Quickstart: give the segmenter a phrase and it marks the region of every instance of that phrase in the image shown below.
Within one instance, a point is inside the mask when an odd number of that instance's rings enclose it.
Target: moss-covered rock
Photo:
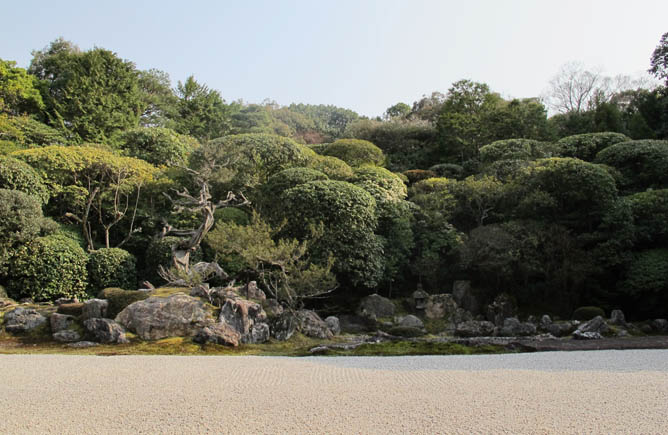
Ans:
[[[149,298],[149,293],[144,291],[125,290],[120,288],[106,288],[99,293],[98,298],[107,300],[109,304],[107,310],[107,317],[113,318],[125,308],[132,303]]]

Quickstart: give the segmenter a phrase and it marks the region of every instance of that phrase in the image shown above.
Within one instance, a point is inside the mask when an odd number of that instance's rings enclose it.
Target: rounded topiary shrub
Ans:
[[[431,170],[427,170],[413,169],[414,170],[403,171],[403,175],[407,177],[410,184],[413,184],[426,179],[432,178],[436,178],[437,174]]]
[[[442,177],[455,179],[459,179],[463,177],[464,169],[461,165],[446,163],[441,164],[434,165],[428,169],[435,173],[438,177]]]
[[[572,316],[574,320],[587,321],[592,319],[598,316],[605,317],[605,313],[603,309],[599,307],[591,306],[585,306],[577,308],[574,312]]]
[[[649,188],[663,188],[668,187],[668,141],[654,140],[637,140],[617,143],[606,148],[599,152],[596,157],[596,162],[613,167],[621,173],[622,177],[621,184],[627,190],[640,191]]]
[[[125,250],[118,248],[103,248],[91,253],[88,264],[89,282],[91,290],[95,292],[107,287],[118,287],[126,289],[132,289],[136,287],[136,261],[134,256]]]
[[[149,297],[151,293],[144,291],[130,290],[126,290],[119,288],[106,288],[98,294],[98,298],[108,300],[107,317],[112,318],[112,319],[126,307],[135,302],[143,300]]]
[[[55,234],[37,238],[20,247],[12,259],[9,275],[9,286],[8,291],[11,297],[15,299],[29,297],[37,301],[51,301],[61,298],[85,297],[88,284],[87,265],[88,257],[83,249],[70,239],[61,235]]]
[[[381,149],[372,143],[368,141],[357,139],[340,139],[330,144],[327,144],[321,148],[316,148],[315,151],[323,155],[335,157],[343,161],[352,167],[368,164],[382,166],[385,161],[385,157]]]
[[[617,143],[628,141],[631,139],[622,133],[608,132],[602,132],[598,133],[588,133],[569,136],[560,139],[557,144],[559,154],[563,157],[572,157],[587,161],[591,161],[595,158],[597,153],[606,148]]]
[[[31,166],[24,162],[14,158],[5,156],[0,156],[0,189],[17,190],[35,197],[43,204],[47,202],[49,198],[49,193],[40,176]]]

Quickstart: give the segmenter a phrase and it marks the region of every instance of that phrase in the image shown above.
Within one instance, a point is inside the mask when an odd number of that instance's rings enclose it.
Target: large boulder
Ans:
[[[278,316],[282,314],[284,310],[283,306],[279,303],[277,299],[272,298],[266,299],[263,303],[263,307],[268,317],[274,317]]]
[[[203,328],[214,323],[211,314],[202,301],[182,293],[177,293],[167,297],[152,297],[132,303],[120,312],[116,318],[116,321],[145,340],[153,340],[176,336],[193,336]]]
[[[266,294],[262,290],[258,288],[256,281],[251,281],[240,289],[240,293],[244,298],[262,301],[266,300]]]
[[[91,299],[84,302],[82,310],[82,319],[84,320],[96,318],[105,318],[107,314],[109,303],[106,299]]]
[[[205,327],[198,332],[192,340],[200,344],[209,343],[237,347],[239,344],[241,337],[238,331],[237,331],[229,325],[222,323],[216,323],[216,324]]]
[[[420,329],[424,328],[424,324],[421,319],[413,315],[408,315],[401,318],[398,323],[398,326],[408,328],[415,328]]]
[[[285,311],[273,319],[271,323],[271,335],[279,341],[284,341],[290,339],[297,330],[298,322],[295,315],[289,311]]]
[[[338,317],[332,316],[330,316],[324,319],[324,320],[333,335],[339,335],[341,331],[340,322]]]
[[[47,318],[35,310],[19,307],[6,313],[4,317],[4,322],[6,331],[12,333],[23,333],[28,332],[42,326],[47,322]]]
[[[544,328],[545,331],[552,335],[556,337],[561,337],[566,336],[574,332],[577,326],[575,322],[571,321],[567,321],[565,322],[555,322],[547,324]]]
[[[626,322],[624,313],[621,310],[617,309],[616,310],[612,310],[610,317],[610,322],[612,325],[621,326],[625,326]]]
[[[330,339],[334,336],[326,322],[322,320],[318,314],[310,310],[301,310],[297,312],[298,326],[299,330],[305,335],[313,338]]]
[[[391,300],[388,299],[377,294],[372,294],[362,299],[358,311],[360,315],[372,318],[383,318],[392,317],[395,312],[395,307]]]
[[[268,317],[260,304],[249,300],[238,298],[228,298],[222,307],[219,318],[219,322],[229,325],[240,334],[240,339],[242,343],[257,343],[266,341],[269,337],[269,328],[266,322]]]
[[[457,304],[451,294],[437,294],[435,295],[430,295],[427,299],[424,312],[425,316],[430,319],[434,319],[451,318],[458,308]]]
[[[341,332],[345,333],[358,334],[375,331],[377,328],[377,322],[373,319],[364,316],[347,314],[338,315]]]
[[[527,322],[520,322],[516,317],[505,319],[503,325],[499,330],[498,335],[507,337],[530,336],[536,334],[536,327],[534,324]]]
[[[73,325],[75,321],[75,317],[74,316],[56,313],[52,313],[49,319],[51,330],[54,334],[65,330],[69,330]]]
[[[66,343],[77,342],[81,340],[81,336],[77,331],[71,330],[62,330],[53,334],[52,337],[57,341]]]
[[[654,319],[651,323],[651,325],[653,332],[662,333],[667,333],[668,331],[668,320],[664,319]]]
[[[506,318],[515,317],[517,316],[517,308],[513,299],[507,293],[500,293],[486,308],[486,317],[488,321],[492,322],[497,326],[502,327]]]
[[[458,306],[472,313],[478,313],[480,308],[478,301],[471,286],[471,282],[467,280],[461,280],[457,281],[454,281],[452,294],[455,301]]]
[[[492,336],[494,332],[495,328],[494,323],[487,321],[480,321],[472,320],[460,323],[456,325],[455,335],[461,337],[475,337]]]
[[[84,321],[84,327],[91,340],[99,343],[116,344],[121,344],[129,342],[126,337],[125,332],[121,325],[111,319],[99,318],[93,318]]]
[[[611,329],[606,323],[604,318],[600,316],[596,316],[596,317],[578,326],[576,332],[580,334],[589,333],[594,333],[602,335],[609,333]]]

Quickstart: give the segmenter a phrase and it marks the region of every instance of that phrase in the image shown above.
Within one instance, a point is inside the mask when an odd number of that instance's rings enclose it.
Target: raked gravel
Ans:
[[[621,433],[668,434],[668,350],[630,350],[471,356],[292,358],[256,357],[130,356],[0,355],[0,434],[45,433],[61,434],[98,433],[144,434],[237,433],[380,433],[459,433],[466,434],[513,433]]]

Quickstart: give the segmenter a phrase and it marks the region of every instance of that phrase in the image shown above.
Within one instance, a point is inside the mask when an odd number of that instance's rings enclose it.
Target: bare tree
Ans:
[[[571,112],[581,112],[589,109],[596,98],[600,98],[607,93],[610,84],[609,79],[605,77],[598,71],[589,71],[585,69],[583,64],[578,62],[572,62],[563,65],[560,70],[549,82],[549,88],[544,97],[548,106],[554,111],[562,113]]]

